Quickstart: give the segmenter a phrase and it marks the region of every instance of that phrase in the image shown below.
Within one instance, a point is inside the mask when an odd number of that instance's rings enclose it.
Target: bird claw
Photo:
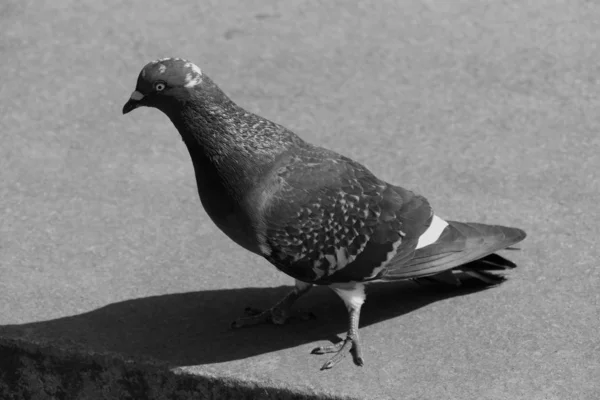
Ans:
[[[244,311],[244,317],[239,318],[231,324],[231,328],[238,328],[265,323],[271,323],[277,325],[282,325],[288,322],[290,319],[297,318],[304,321],[316,319],[316,315],[311,312],[299,312],[297,316],[291,316],[289,310],[281,308],[275,307],[266,310],[262,310],[250,307],[247,307]]]
[[[336,353],[340,351],[345,341],[341,341],[337,343],[329,346],[322,346],[314,348],[311,352],[311,354],[319,354]]]
[[[244,315],[248,317],[255,316],[261,314],[264,310],[259,309],[251,307],[246,307],[244,310]]]
[[[239,318],[232,322],[231,327],[235,329],[259,324],[271,322],[275,324],[281,324],[285,322],[285,317],[283,321],[274,316],[273,309],[268,309],[263,311],[249,307],[244,310],[244,317]]]
[[[292,316],[291,318],[297,318],[303,321],[314,320],[318,319],[317,318],[317,316],[313,313],[309,311],[301,311],[297,313],[296,316]]]
[[[352,353],[354,363],[358,366],[363,366],[364,364],[360,343],[358,339],[348,336],[345,340],[330,346],[323,346],[312,349],[311,354],[318,354],[335,353],[334,356],[322,365],[321,370],[331,369],[345,357],[348,351]]]

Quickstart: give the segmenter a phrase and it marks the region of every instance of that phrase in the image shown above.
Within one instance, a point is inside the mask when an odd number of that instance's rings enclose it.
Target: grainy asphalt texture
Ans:
[[[600,394],[600,275],[598,238],[600,186],[600,4],[588,1],[333,1],[321,2],[235,1],[61,1],[3,0],[0,6],[0,50],[2,57],[0,96],[0,338],[17,337],[58,346],[73,346],[140,359],[151,358],[195,374],[213,374],[305,391],[342,394],[366,398],[425,399],[596,399]],[[361,317],[366,365],[360,369],[347,360],[329,372],[318,371],[325,358],[308,354],[311,349],[346,331],[346,310],[335,294],[322,287],[298,302],[298,307],[313,310],[319,320],[230,331],[227,326],[247,305],[266,307],[285,293],[292,280],[230,242],[209,220],[198,200],[190,157],[170,121],[156,110],[142,109],[123,117],[120,109],[134,88],[140,68],[153,58],[180,56],[195,62],[241,106],[291,128],[306,139],[355,158],[383,178],[426,195],[442,218],[519,226],[529,233],[521,248],[506,255],[520,265],[503,285],[486,291],[446,293],[405,284],[372,287]]]

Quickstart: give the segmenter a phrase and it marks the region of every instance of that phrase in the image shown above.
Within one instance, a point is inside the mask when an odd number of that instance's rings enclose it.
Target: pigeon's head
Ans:
[[[164,111],[171,105],[187,100],[194,87],[202,83],[203,79],[203,75],[201,69],[193,63],[180,58],[164,58],[148,63],[141,71],[138,78],[136,88],[123,108],[123,115],[141,106],[155,107]]]

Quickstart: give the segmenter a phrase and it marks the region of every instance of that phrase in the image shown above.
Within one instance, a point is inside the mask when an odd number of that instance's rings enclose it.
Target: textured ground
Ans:
[[[3,57],[0,102],[0,392],[2,398],[61,398],[64,389],[83,398],[153,398],[242,398],[299,398],[313,394],[378,399],[596,399],[600,397],[600,277],[598,236],[600,187],[600,5],[587,1],[553,2],[429,1],[298,2],[256,1],[62,1],[4,0],[0,6],[0,50]],[[133,89],[139,70],[148,60],[177,55],[194,61],[240,105],[290,127],[305,138],[356,158],[385,179],[426,194],[442,217],[519,226],[530,234],[520,251],[509,254],[520,266],[505,284],[483,292],[440,292],[404,284],[372,287],[362,320],[366,366],[358,369],[348,360],[329,372],[318,371],[325,358],[308,354],[310,349],[344,332],[347,312],[339,299],[323,287],[298,302],[318,315],[318,321],[296,322],[284,327],[265,326],[233,332],[227,326],[248,305],[267,306],[284,293],[292,282],[263,261],[234,246],[213,226],[199,204],[189,156],[167,117],[149,108],[121,117],[121,108]]]

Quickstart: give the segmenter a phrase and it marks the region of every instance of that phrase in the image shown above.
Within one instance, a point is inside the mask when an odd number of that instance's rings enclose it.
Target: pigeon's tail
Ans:
[[[414,278],[414,281],[420,284],[425,283],[439,283],[454,286],[460,286],[462,282],[469,277],[474,278],[481,283],[485,285],[496,285],[505,281],[506,277],[490,271],[500,271],[514,268],[517,266],[513,262],[497,254],[493,253],[482,258],[449,270],[444,271],[440,273],[420,278]]]
[[[380,279],[388,280],[405,279],[418,279],[422,281],[435,281],[455,284],[459,284],[458,275],[463,274],[471,276],[486,284],[497,284],[503,281],[504,277],[491,272],[515,268],[516,264],[494,252],[508,248],[524,239],[526,235],[521,229],[494,225],[488,225],[476,223],[464,223],[447,220],[448,224],[436,241],[422,248],[416,249],[412,259],[406,263],[389,268]]]

